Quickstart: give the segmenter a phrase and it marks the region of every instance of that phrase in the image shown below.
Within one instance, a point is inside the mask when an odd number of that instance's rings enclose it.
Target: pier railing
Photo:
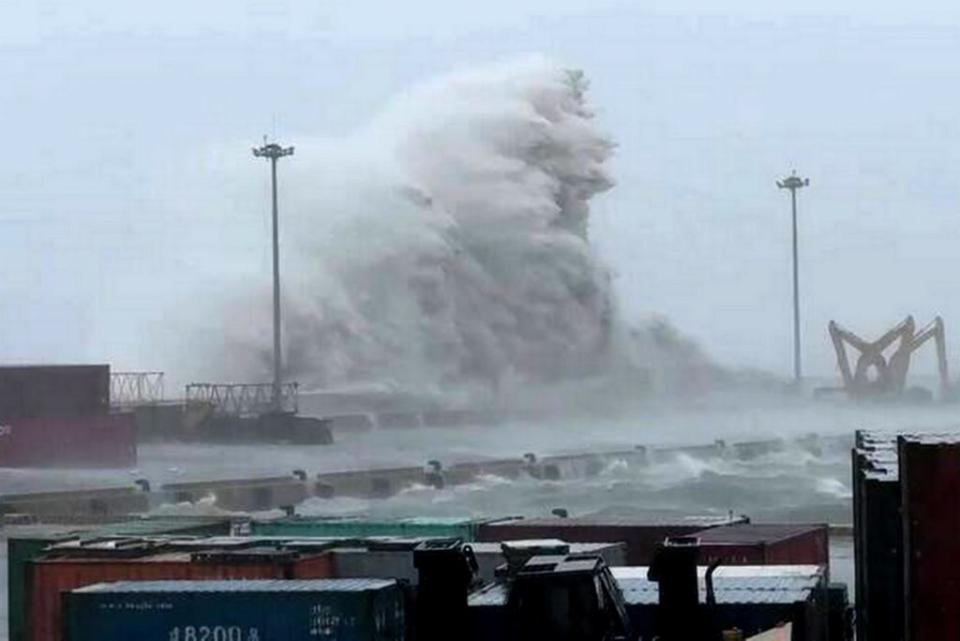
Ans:
[[[279,402],[275,404],[273,385],[268,383],[259,384],[239,383],[193,383],[186,386],[185,400],[188,408],[192,405],[205,405],[211,408],[213,414],[217,416],[253,416],[271,412],[278,409],[284,412],[296,412],[298,408],[298,383],[284,383],[280,388]]]

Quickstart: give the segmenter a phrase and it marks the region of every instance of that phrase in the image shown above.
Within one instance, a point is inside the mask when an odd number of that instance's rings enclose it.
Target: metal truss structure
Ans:
[[[201,405],[209,407],[214,416],[237,416],[244,417],[261,415],[275,411],[296,413],[298,409],[298,383],[286,383],[279,386],[279,397],[275,398],[274,385],[269,383],[252,384],[193,383],[186,386],[186,407]]]
[[[134,406],[156,404],[164,401],[164,372],[112,372],[110,379],[110,405],[116,407],[130,407]]]

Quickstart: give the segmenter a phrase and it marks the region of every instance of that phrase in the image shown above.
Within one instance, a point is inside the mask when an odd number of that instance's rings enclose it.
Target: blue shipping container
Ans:
[[[104,583],[80,588],[64,595],[68,641],[404,641],[404,608],[401,590],[395,581],[376,579],[328,579],[301,581],[260,580],[256,581],[165,581]]]

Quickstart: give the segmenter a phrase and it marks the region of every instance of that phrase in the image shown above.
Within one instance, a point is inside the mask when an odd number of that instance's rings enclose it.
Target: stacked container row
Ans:
[[[233,553],[161,553],[129,558],[82,558],[38,559],[29,564],[27,573],[28,593],[28,638],[34,641],[61,641],[61,620],[60,593],[96,583],[123,581],[184,580],[231,580],[328,578],[333,572],[328,554],[302,555],[286,550],[269,550],[244,550]]]
[[[185,536],[220,536],[229,534],[231,526],[229,519],[217,518],[165,518],[145,519],[83,527],[71,526],[30,526],[9,528],[7,543],[7,559],[8,641],[25,641],[25,626],[27,595],[27,568],[30,561],[41,556],[46,548],[54,544],[74,540],[83,537],[90,539],[108,536],[152,536],[166,534]]]
[[[866,641],[946,639],[960,637],[960,568],[960,512],[956,504],[957,489],[960,485],[960,434],[882,434],[859,431],[853,457],[858,639]]]
[[[663,542],[667,537],[690,535],[707,529],[739,522],[746,522],[744,518],[735,519],[704,517],[658,521],[646,519],[632,519],[601,517],[512,519],[482,524],[479,528],[479,541],[492,542],[531,539],[558,539],[570,542],[623,542],[626,546],[626,561],[628,565],[648,565],[658,544]]]

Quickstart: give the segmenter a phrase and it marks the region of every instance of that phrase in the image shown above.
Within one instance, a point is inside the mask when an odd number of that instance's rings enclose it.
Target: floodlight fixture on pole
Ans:
[[[794,170],[791,175],[777,182],[778,188],[790,190],[792,210],[792,245],[793,267],[793,302],[794,324],[794,372],[795,382],[799,383],[802,378],[801,351],[800,325],[799,288],[798,259],[797,197],[797,190],[809,186],[810,180],[796,175]]]
[[[275,143],[268,143],[265,136],[263,145],[252,149],[254,157],[269,159],[271,164],[272,204],[273,291],[273,353],[274,369],[273,392],[273,409],[278,412],[282,410],[282,400],[281,396],[282,382],[281,312],[280,297],[279,250],[278,198],[277,185],[277,160],[283,157],[293,155],[294,147],[284,147]]]

